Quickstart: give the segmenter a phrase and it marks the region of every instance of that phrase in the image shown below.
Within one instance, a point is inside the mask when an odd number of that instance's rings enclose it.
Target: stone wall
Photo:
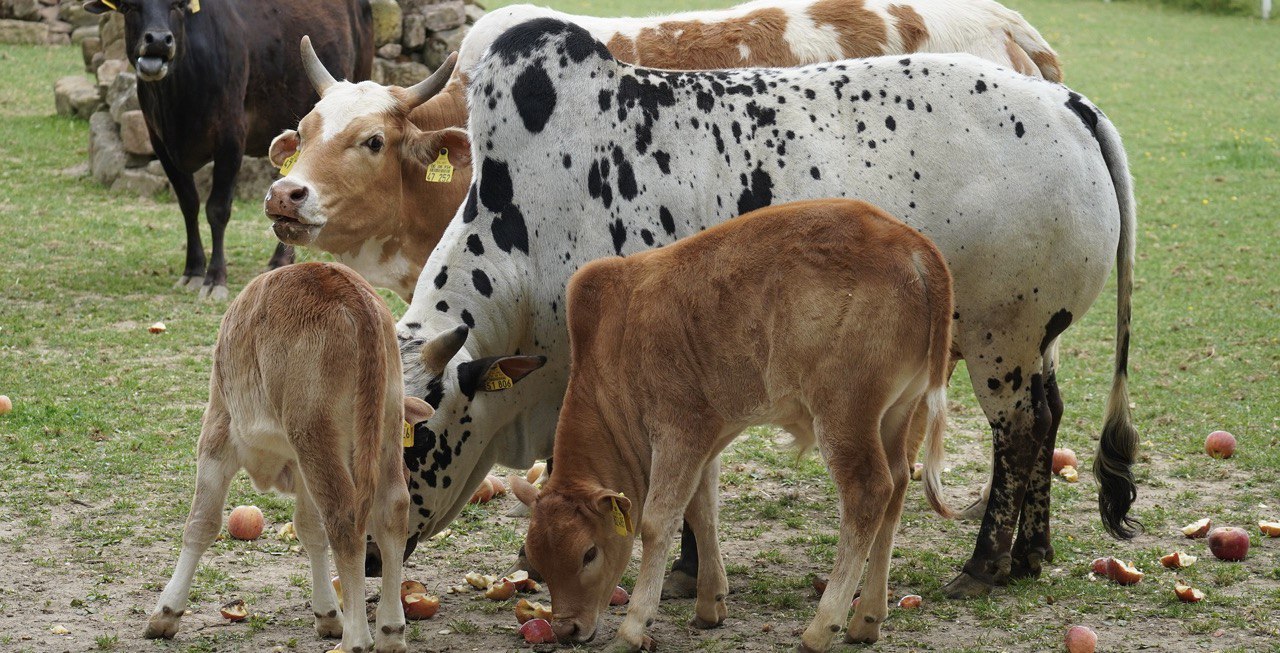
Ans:
[[[87,74],[63,77],[54,84],[55,106],[57,114],[90,120],[89,170],[93,180],[116,191],[143,196],[172,195],[169,183],[153,152],[137,97],[135,72],[125,56],[123,18],[115,11],[95,17],[82,10],[79,0],[45,7],[57,11],[60,21],[72,27],[62,33],[61,43],[79,44]],[[371,78],[380,84],[409,85],[425,79],[459,45],[468,28],[485,10],[473,0],[372,0],[376,55]],[[277,172],[266,158],[244,157],[239,177],[236,196],[248,200],[259,200]],[[202,197],[207,197],[212,178],[211,164],[197,173],[196,182]],[[5,7],[31,4],[55,3],[59,0],[0,0]]]
[[[84,36],[89,28],[97,25],[97,17],[87,13],[81,7],[81,0],[0,0],[0,44],[64,45]]]

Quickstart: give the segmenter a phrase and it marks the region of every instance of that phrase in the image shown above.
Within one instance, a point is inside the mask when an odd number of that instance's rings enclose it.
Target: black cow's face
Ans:
[[[89,13],[98,14],[113,10],[118,11],[124,16],[126,49],[127,56],[136,69],[141,80],[152,82],[161,80],[167,75],[169,64],[179,56],[184,39],[186,16],[200,12],[200,0],[92,0],[83,6]]]

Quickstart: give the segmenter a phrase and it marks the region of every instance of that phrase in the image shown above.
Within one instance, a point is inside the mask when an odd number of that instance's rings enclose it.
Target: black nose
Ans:
[[[174,38],[171,32],[150,31],[144,34],[143,40],[146,45],[151,45],[159,43],[167,47],[173,46]]]

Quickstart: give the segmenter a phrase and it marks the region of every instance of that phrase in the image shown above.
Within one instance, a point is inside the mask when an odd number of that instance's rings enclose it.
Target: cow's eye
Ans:
[[[594,560],[598,554],[598,550],[596,546],[592,546],[591,548],[586,551],[583,557],[583,564],[584,566],[588,564]]]
[[[384,145],[383,137],[379,135],[376,135],[369,138],[364,144],[368,148],[375,153],[381,151]]]

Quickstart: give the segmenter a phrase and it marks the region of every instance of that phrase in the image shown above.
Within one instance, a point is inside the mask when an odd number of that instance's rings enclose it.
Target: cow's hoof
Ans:
[[[184,275],[179,278],[173,287],[176,289],[185,290],[194,292],[202,290],[204,283],[204,276],[188,276]]]
[[[847,643],[854,644],[872,644],[879,640],[880,621],[876,620],[869,622],[864,620],[857,623],[851,623],[845,634],[844,638]]]
[[[706,620],[699,616],[695,615],[690,621],[690,625],[695,628],[705,630],[711,629],[719,627],[723,624],[723,618],[717,617],[717,619],[713,621]]]
[[[224,301],[228,299],[229,293],[227,286],[223,285],[209,285],[201,287],[198,297],[200,300],[219,301]]]
[[[1014,556],[1010,564],[1009,579],[1038,578],[1042,572],[1042,564],[1052,557],[1052,553],[1039,549],[1034,549],[1021,556]]]
[[[661,596],[662,599],[671,599],[694,598],[697,593],[697,578],[681,570],[672,570],[664,580]]]
[[[315,629],[319,637],[336,639],[343,637],[343,629],[341,617],[336,616],[316,616]]]
[[[383,638],[375,644],[374,649],[375,653],[407,653],[407,646],[403,634],[399,634],[398,638],[392,637]]]
[[[171,639],[177,634],[179,623],[179,615],[175,613],[171,612],[167,614],[158,613],[151,616],[144,634],[145,639]]]
[[[942,589],[946,597],[952,599],[964,599],[980,597],[989,594],[993,586],[991,582],[984,582],[972,576],[966,572],[962,572]]]

